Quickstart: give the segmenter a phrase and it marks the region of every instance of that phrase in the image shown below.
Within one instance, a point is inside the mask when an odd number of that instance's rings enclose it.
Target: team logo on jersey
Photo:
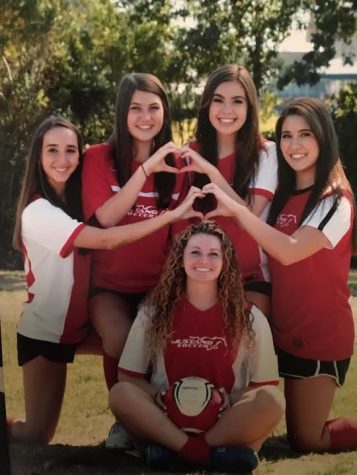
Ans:
[[[155,206],[149,205],[148,206],[142,205],[136,205],[133,209],[129,210],[127,214],[128,216],[132,216],[139,217],[144,219],[148,219],[153,218],[161,214],[167,210],[161,210],[159,211]]]
[[[187,338],[180,338],[172,340],[171,344],[179,348],[191,348],[204,349],[207,351],[219,350],[221,346],[227,348],[227,343],[225,337],[209,337],[205,336],[201,337],[197,336],[191,336]]]
[[[292,214],[285,214],[283,213],[279,215],[277,219],[276,226],[280,228],[285,228],[291,225],[297,225],[297,222],[296,215]]]

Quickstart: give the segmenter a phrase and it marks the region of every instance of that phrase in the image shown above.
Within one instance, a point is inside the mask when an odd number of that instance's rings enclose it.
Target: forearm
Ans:
[[[167,211],[156,217],[135,223],[116,226],[104,229],[87,226],[80,232],[74,242],[74,246],[92,249],[105,249],[109,250],[132,242],[138,240],[168,224],[173,220],[175,216],[174,211]]]
[[[243,205],[245,205],[246,204],[244,200],[237,194],[217,168],[215,166],[211,165],[208,169],[207,171],[207,175],[212,183],[214,183],[218,186],[231,198],[237,202]]]
[[[120,222],[121,220],[133,206],[136,201],[137,197],[147,178],[142,167],[139,167],[124,186],[113,196],[104,203],[101,207],[97,209],[95,214],[98,221],[103,227],[109,227],[114,226]]]

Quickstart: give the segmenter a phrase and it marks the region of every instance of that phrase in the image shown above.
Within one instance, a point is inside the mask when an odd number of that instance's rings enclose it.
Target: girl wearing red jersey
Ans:
[[[199,465],[225,471],[252,470],[258,464],[255,453],[277,424],[282,414],[283,398],[276,386],[278,382],[277,363],[270,330],[266,319],[256,307],[247,309],[233,246],[225,234],[214,223],[203,223],[186,229],[178,238],[158,285],[144,302],[132,327],[119,364],[119,383],[110,391],[110,405],[115,415],[127,429],[143,442],[160,445],[149,446],[148,461],[155,467],[163,470],[180,457]],[[165,413],[161,396],[168,387],[181,378],[189,376],[202,377],[215,385],[225,397],[226,409],[212,428],[199,436],[190,435],[172,423]],[[150,371],[150,384],[146,378]]]
[[[71,123],[60,117],[50,117],[41,123],[34,135],[29,155],[18,208],[14,237],[14,246],[23,252],[28,290],[28,298],[24,305],[23,312],[18,324],[18,361],[23,370],[26,422],[17,421],[9,427],[11,440],[23,442],[49,442],[54,434],[59,418],[66,382],[66,364],[73,361],[76,352],[101,352],[90,336],[87,307],[89,285],[90,255],[85,249],[110,249],[139,239],[178,218],[190,208],[196,194],[189,192],[187,199],[177,208],[148,221],[104,229],[88,226],[82,222],[81,209],[81,180],[82,146],[80,135]]]
[[[114,133],[107,143],[92,146],[85,153],[82,182],[85,219],[93,220],[102,227],[146,221],[176,207],[183,194],[185,174],[178,174],[173,155],[179,150],[172,141],[171,120],[167,96],[159,79],[150,74],[134,73],[125,75],[118,87]],[[124,247],[109,251],[95,251],[93,255],[90,309],[92,323],[102,340],[104,352],[104,366],[108,388],[117,382],[117,360],[123,348],[138,305],[145,294],[157,284],[170,246],[170,226],[165,227],[141,240]],[[115,441],[119,430],[118,426],[114,426],[106,446],[122,445]]]
[[[192,163],[181,171],[196,171],[192,183],[200,188],[210,181],[223,188],[234,199],[241,203],[247,204],[255,215],[260,216],[274,195],[277,181],[277,164],[275,144],[264,140],[259,132],[258,101],[256,90],[250,74],[243,66],[229,65],[215,70],[209,76],[202,97],[198,117],[196,140],[190,144],[186,154]],[[265,314],[269,314],[270,302],[270,282],[265,256],[255,241],[235,223],[223,217],[216,217],[217,222],[227,233],[234,245],[241,270],[247,299],[257,305]]]
[[[319,451],[357,448],[357,419],[340,418],[328,421],[337,385],[342,387],[353,351],[354,331],[352,312],[348,301],[349,297],[348,278],[351,256],[356,244],[355,204],[352,192],[340,161],[336,134],[330,114],[322,102],[312,98],[300,98],[292,101],[287,105],[277,123],[276,136],[278,147],[279,175],[279,186],[273,201],[267,224],[258,219],[246,208],[235,202],[213,184],[208,184],[204,191],[214,193],[219,202],[216,212],[235,217],[268,254],[272,281],[272,307],[271,326],[278,353],[280,375],[285,378],[286,416],[288,436],[292,446],[303,451]]]

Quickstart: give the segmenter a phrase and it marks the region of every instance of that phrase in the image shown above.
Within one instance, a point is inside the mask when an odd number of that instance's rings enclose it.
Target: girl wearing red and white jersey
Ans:
[[[270,329],[266,319],[256,307],[247,308],[233,246],[225,234],[213,223],[206,222],[188,228],[179,236],[167,263],[159,284],[144,302],[132,327],[119,364],[119,383],[110,391],[110,405],[115,415],[130,433],[149,444],[158,444],[174,452],[169,452],[161,447],[151,447],[149,451],[149,462],[162,469],[169,468],[164,464],[175,459],[175,453],[181,457],[197,464],[227,471],[239,469],[242,453],[238,447],[250,447],[253,466],[258,462],[253,451],[257,451],[281,418],[283,407],[282,396],[276,387],[278,383],[277,364]],[[225,396],[227,406],[214,426],[199,437],[189,435],[172,423],[163,411],[161,393],[179,379],[188,376],[202,377],[214,384]],[[224,453],[223,462],[218,454]],[[150,382],[146,379],[150,373]]]
[[[67,362],[72,362],[77,351],[101,352],[99,346],[89,333],[87,306],[90,272],[90,253],[84,249],[110,249],[141,238],[178,218],[190,208],[195,195],[191,192],[183,203],[177,208],[148,221],[104,229],[88,226],[82,222],[81,209],[81,180],[82,146],[80,135],[71,123],[60,117],[50,117],[41,123],[34,135],[30,150],[18,208],[14,237],[14,246],[23,252],[28,290],[28,298],[23,307],[23,312],[18,324],[18,359],[23,372],[26,418],[25,422],[17,421],[9,428],[11,439],[23,442],[49,442],[54,434],[59,418],[65,387]]]
[[[168,100],[162,84],[154,75],[143,73],[132,73],[124,76],[119,86],[116,103],[116,113],[114,131],[108,142],[90,147],[85,153],[82,178],[84,214],[87,220],[93,220],[102,227],[147,221],[176,207],[179,201],[188,190],[184,187],[186,174],[178,174],[173,155],[180,151],[172,141],[171,122]],[[139,302],[158,282],[171,242],[170,226],[165,226],[141,240],[122,248],[93,252],[90,309],[92,323],[102,340],[104,352],[104,368],[108,389],[117,381],[117,361],[123,348]],[[107,441],[108,447],[121,445],[119,427],[114,425]]]
[[[258,104],[257,94],[251,75],[243,66],[229,65],[215,70],[209,76],[202,97],[198,117],[196,140],[190,144],[186,154],[191,163],[181,171],[196,171],[192,183],[200,188],[210,181],[222,187],[234,199],[246,204],[256,216],[261,216],[274,195],[277,182],[277,164],[275,144],[263,139],[259,131]],[[214,219],[227,233],[234,245],[241,270],[247,299],[256,304],[267,316],[270,308],[270,279],[265,255],[255,241],[235,223],[224,217],[218,217]]]
[[[211,184],[204,189],[206,193],[214,193],[219,202],[217,210],[207,216],[213,216],[214,212],[235,218],[268,253],[272,284],[272,305],[271,326],[278,353],[280,375],[285,378],[286,414],[288,436],[291,443],[297,449],[307,451],[321,451],[357,448],[357,419],[342,418],[328,420],[337,385],[342,387],[353,350],[354,330],[352,311],[348,301],[350,294],[348,282],[351,255],[356,246],[355,204],[351,188],[343,170],[339,155],[337,137],[329,111],[321,101],[311,98],[301,98],[291,101],[285,108],[277,123],[276,136],[278,146],[279,184],[272,204],[267,224],[258,219],[245,207],[232,200],[221,190]]]

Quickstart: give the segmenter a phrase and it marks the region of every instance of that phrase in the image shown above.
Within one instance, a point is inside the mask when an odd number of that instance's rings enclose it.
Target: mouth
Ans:
[[[291,159],[296,160],[304,158],[307,155],[303,153],[295,153],[297,154],[292,154],[290,155]]]
[[[232,118],[218,118],[219,121],[224,124],[230,124],[234,123],[236,119]]]
[[[152,128],[152,125],[137,125],[136,127],[141,130],[148,130]]]
[[[208,272],[212,270],[210,268],[196,267],[195,270],[199,272]]]
[[[55,168],[55,172],[56,171],[60,173],[64,173],[69,170],[67,169],[69,168]]]

